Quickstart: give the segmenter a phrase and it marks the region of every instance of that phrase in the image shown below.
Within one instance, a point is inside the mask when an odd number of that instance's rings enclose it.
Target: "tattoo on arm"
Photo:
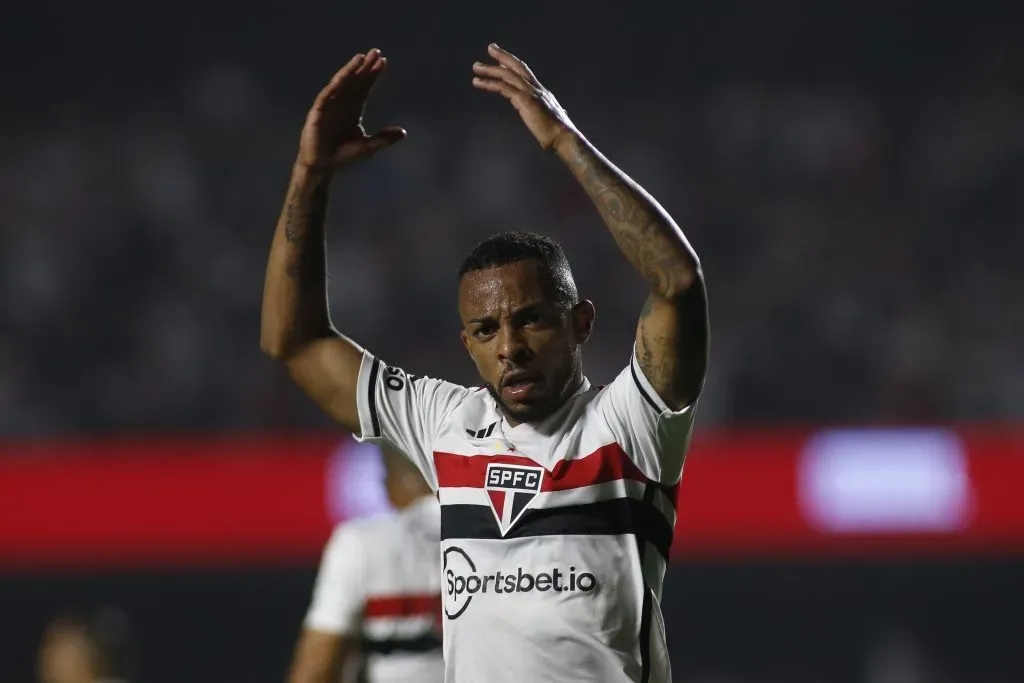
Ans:
[[[661,206],[636,183],[616,167],[581,136],[572,136],[557,151],[594,203],[621,251],[649,283],[651,291],[640,317],[636,338],[637,360],[644,374],[660,397],[673,409],[679,409],[693,401],[699,393],[706,365],[707,335],[706,299],[698,260],[682,232]]]
[[[324,229],[328,204],[328,182],[322,180],[311,191],[298,187],[291,188],[287,197],[283,217],[283,231],[285,239],[285,275],[293,284],[295,295],[294,303],[295,307],[294,332],[299,337],[317,336],[325,333],[331,328],[326,289],[327,278]]]
[[[623,253],[650,284],[654,292],[668,299],[688,288],[695,276],[697,261],[678,227],[657,202],[633,181],[613,165],[585,140],[576,137],[566,160],[570,168],[594,203]]]
[[[325,278],[324,243],[324,226],[327,208],[327,189],[325,184],[319,184],[306,202],[298,190],[293,189],[289,194],[284,213],[284,232],[286,241],[291,248],[289,261],[286,270],[289,277],[306,281]]]
[[[295,168],[275,228],[264,280],[261,320],[261,347],[269,354],[282,360],[290,358],[295,351],[310,342],[330,335],[333,331],[328,310],[324,232],[330,177],[317,175]]]
[[[652,292],[648,297],[640,316],[636,338],[636,355],[638,363],[648,381],[670,408],[676,410],[692,403],[701,391],[708,359],[708,346],[709,334],[706,297],[703,281],[699,279],[685,293],[670,302]]]
[[[640,316],[637,337],[637,360],[645,376],[659,395],[668,401],[676,394],[676,383],[678,379],[678,363],[676,354],[666,351],[671,349],[673,341],[663,336],[658,336],[656,332],[658,325],[655,319],[656,294],[651,294],[646,300]]]
[[[293,190],[288,199],[285,210],[285,233],[286,239],[289,244],[298,244],[305,233],[301,225],[298,224],[299,202],[299,198],[295,196],[295,191]]]

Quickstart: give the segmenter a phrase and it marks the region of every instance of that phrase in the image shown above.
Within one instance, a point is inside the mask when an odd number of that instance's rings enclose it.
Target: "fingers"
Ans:
[[[503,80],[487,79],[479,77],[474,77],[472,82],[474,87],[478,89],[498,93],[511,100],[519,96],[523,96],[523,90],[510,85]]]
[[[366,55],[360,53],[353,56],[334,76],[331,80],[328,86],[334,85],[346,79],[359,69],[365,61]]]
[[[315,106],[322,106],[326,101],[336,99],[343,93],[367,92],[386,67],[387,61],[379,49],[373,49],[364,54],[356,54],[336,73],[328,84],[318,95],[315,102]]]
[[[371,155],[375,154],[382,149],[402,140],[406,137],[406,132],[403,128],[395,126],[390,126],[367,138],[365,142],[368,154]]]
[[[526,81],[522,76],[508,68],[503,66],[486,65],[480,62],[476,62],[473,66],[473,70],[476,75],[482,79],[487,80],[500,80],[512,87],[525,92],[532,90],[533,86]]]
[[[533,73],[524,62],[511,53],[498,46],[496,43],[491,43],[488,47],[488,53],[503,66],[518,74],[533,86],[539,86],[539,83]]]
[[[473,84],[478,89],[499,93],[511,100],[518,96],[525,94],[536,94],[541,87],[533,73],[523,62],[510,53],[493,43],[487,47],[489,54],[497,61],[499,65],[489,65],[478,62],[474,63],[473,68],[474,73]]]
[[[388,64],[388,60],[382,56],[379,50],[374,50],[368,56],[363,68],[354,75],[359,81],[355,86],[360,95],[364,98],[380,76],[386,69]]]
[[[365,58],[354,73],[355,77],[364,77],[376,69],[379,69],[383,59],[382,52],[378,49],[371,49],[367,53]]]
[[[329,82],[318,94],[314,102],[314,107],[321,107],[326,100],[335,95],[340,91],[353,75],[362,65],[365,60],[365,55],[360,53],[353,56],[342,68],[337,71]]]

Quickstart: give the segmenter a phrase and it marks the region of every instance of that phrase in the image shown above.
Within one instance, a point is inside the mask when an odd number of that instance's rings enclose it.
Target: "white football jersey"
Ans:
[[[444,677],[440,630],[441,606],[441,587],[439,541],[440,510],[434,497],[426,496],[395,515],[339,524],[325,547],[305,624],[307,628],[354,638],[363,657],[365,680],[370,683],[442,682]]]
[[[411,457],[438,494],[441,507],[441,549],[443,567],[445,680],[456,683],[565,683],[571,681],[662,683],[672,680],[659,599],[675,522],[676,494],[693,425],[693,405],[675,413],[658,397],[636,362],[635,351],[631,362],[610,385],[593,389],[588,382],[556,413],[542,422],[510,426],[489,392],[405,373],[364,353],[357,387],[362,440],[386,442]]]

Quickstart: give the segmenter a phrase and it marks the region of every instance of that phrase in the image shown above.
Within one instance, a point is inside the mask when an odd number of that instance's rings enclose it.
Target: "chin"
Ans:
[[[557,406],[553,406],[548,398],[546,397],[528,403],[509,403],[501,400],[502,406],[510,417],[520,422],[534,422],[542,420],[552,414]]]

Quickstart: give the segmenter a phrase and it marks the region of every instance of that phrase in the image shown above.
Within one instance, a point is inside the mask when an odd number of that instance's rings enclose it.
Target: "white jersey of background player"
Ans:
[[[335,683],[342,680],[359,680],[368,683],[441,683],[444,671],[440,633],[441,600],[439,550],[439,506],[423,479],[404,457],[384,448],[383,453],[388,497],[398,513],[338,524],[326,546],[289,677],[289,683]]]
[[[269,260],[264,294],[262,347],[286,364],[291,375],[323,409],[363,439],[393,444],[410,456],[439,495],[442,506],[446,680],[461,683],[667,681],[671,677],[659,600],[665,563],[675,518],[673,503],[706,366],[708,342],[706,294],[699,261],[668,213],[588,142],[523,62],[493,44],[487,48],[496,65],[473,64],[475,87],[507,97],[541,145],[561,159],[589,196],[621,250],[651,286],[636,329],[633,358],[607,387],[591,387],[582,371],[582,348],[594,328],[595,305],[579,297],[564,253],[553,240],[526,233],[508,233],[488,239],[473,250],[460,269],[458,299],[463,341],[485,385],[476,390],[412,375],[380,362],[334,329],[327,311],[323,244],[327,191],[333,172],[404,138],[404,130],[392,128],[367,136],[360,122],[367,92],[387,64],[378,50],[354,56],[321,92],[308,116]],[[415,340],[414,326],[395,332]]]

